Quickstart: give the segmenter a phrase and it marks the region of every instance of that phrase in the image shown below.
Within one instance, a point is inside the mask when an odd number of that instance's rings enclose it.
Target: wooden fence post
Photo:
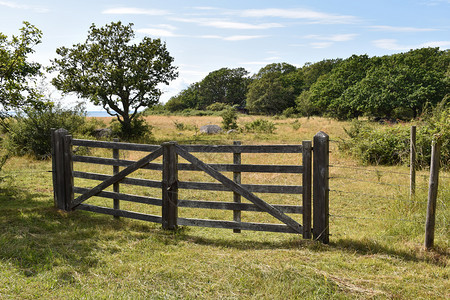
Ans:
[[[72,170],[73,172],[72,151],[72,138],[65,129],[59,129],[57,130],[52,130],[52,167],[53,177],[54,199],[55,207],[65,211],[70,211],[73,198],[73,177]]]
[[[119,199],[114,198],[113,201],[113,207],[115,210],[119,210],[120,208],[120,203]],[[118,160],[120,159],[119,149],[113,149],[113,159]],[[118,182],[113,184],[113,192],[115,193],[119,193],[120,191],[120,185]],[[118,165],[114,165],[113,168],[113,175],[116,175],[120,170]],[[115,142],[119,142],[119,140],[118,138],[114,138],[113,141]],[[114,218],[118,219],[121,218],[117,215],[115,215]]]
[[[237,222],[241,222],[241,211],[239,210],[233,210],[233,221]],[[233,164],[237,165],[242,163],[241,162],[241,153],[233,153]],[[241,184],[241,172],[233,172],[233,181],[236,183]],[[241,195],[235,192],[233,194],[233,199],[235,203],[241,203]],[[233,145],[241,145],[241,141],[235,141],[234,140]],[[233,229],[234,234],[235,233],[241,233],[241,229]]]
[[[313,238],[327,244],[329,243],[329,136],[321,131],[314,136],[313,155]]]
[[[162,225],[163,229],[172,230],[177,229],[178,207],[178,168],[177,170],[178,157],[175,148],[176,142],[167,142],[162,144],[163,150],[163,162],[162,201]]]
[[[311,141],[302,141],[302,162],[303,166],[302,183],[303,190],[302,195],[302,212],[303,222],[302,226],[303,230],[303,239],[311,239],[311,212],[311,198],[312,190],[311,192],[312,177],[312,157],[311,155],[312,145]]]
[[[433,247],[434,243],[435,219],[436,206],[438,190],[439,173],[440,155],[440,151],[441,141],[438,137],[436,140],[433,140],[432,147],[432,153],[430,169],[429,189],[428,194],[428,201],[426,222],[425,231],[425,248],[428,249]]]
[[[414,126],[411,126],[410,137],[410,197],[412,200],[415,196],[416,182],[416,126],[412,125]]]

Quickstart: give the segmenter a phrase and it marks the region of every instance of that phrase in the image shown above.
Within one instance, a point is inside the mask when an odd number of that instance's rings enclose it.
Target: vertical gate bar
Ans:
[[[115,198],[113,200],[113,207],[115,210],[119,210],[120,208],[120,200]],[[113,159],[118,160],[120,159],[119,149],[113,149]],[[115,193],[119,193],[120,191],[120,186],[119,182],[113,184],[113,192]],[[120,169],[118,165],[114,165],[113,168],[113,175],[119,173]],[[114,138],[113,141],[115,142],[119,142],[119,140],[118,138]],[[115,215],[114,218],[118,219],[121,218],[117,215]]]
[[[311,198],[312,190],[311,192],[312,177],[312,157],[311,153],[312,147],[312,141],[302,141],[302,161],[303,167],[302,182],[303,192],[302,196],[302,200],[303,234],[303,239],[311,239],[312,232],[311,229],[311,222],[312,218],[311,213]]]
[[[416,126],[412,125],[410,131],[410,199],[414,199],[415,195],[416,185]]]
[[[242,164],[241,163],[241,153],[234,152],[233,155],[233,164],[238,165]],[[241,211],[239,210],[233,210],[233,221],[237,222],[241,222]],[[241,184],[241,172],[233,172],[233,181],[239,184]],[[233,195],[233,199],[235,203],[241,203],[241,197],[238,193],[234,192]],[[241,141],[235,141],[234,140],[233,145],[241,145]],[[234,234],[235,233],[241,233],[241,229],[233,229]]]
[[[64,210],[69,211],[71,210],[71,206],[74,199],[74,194],[73,189],[74,185],[73,168],[73,161],[72,156],[73,158],[72,147],[72,135],[66,135],[62,138],[64,138],[64,183],[65,187],[64,204]]]
[[[425,249],[428,250],[434,246],[435,223],[436,205],[437,197],[438,193],[439,179],[440,155],[440,149],[442,141],[439,137],[432,140],[432,150],[430,166],[430,174],[429,183],[428,198],[426,219],[425,230]]]
[[[329,136],[321,131],[314,136],[313,155],[313,238],[327,244],[329,243]]]
[[[168,142],[162,144],[163,150],[163,162],[162,201],[162,225],[163,229],[169,230],[173,230],[177,228],[178,206],[178,170],[177,166],[178,162],[178,157],[175,151],[175,146],[176,142]]]
[[[54,156],[52,159],[53,166],[52,167],[54,175],[53,176],[54,181],[53,185],[54,189],[54,204],[57,209],[66,210],[65,201],[65,194],[64,167],[64,136],[68,134],[68,131],[64,129],[58,129],[53,132],[53,140]]]
[[[56,129],[52,127],[51,132],[51,146],[52,166],[52,175],[53,187],[54,201],[54,205],[57,209],[57,182],[58,179],[57,174],[57,167],[56,169],[57,162],[56,151],[57,153],[56,146],[56,138],[57,140],[56,133]]]

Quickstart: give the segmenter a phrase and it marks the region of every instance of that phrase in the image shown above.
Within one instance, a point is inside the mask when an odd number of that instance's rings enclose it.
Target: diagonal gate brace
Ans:
[[[75,199],[71,205],[71,209],[73,209],[91,197],[96,195],[106,188],[115,183],[118,182],[136,170],[145,166],[155,159],[163,154],[162,146],[156,150],[143,158],[124,169],[115,175],[104,181],[95,187],[84,193]]]
[[[303,233],[301,225],[297,223],[297,222],[274,207],[261,199],[240,185],[231,180],[210,166],[204,163],[178,145],[175,145],[176,153],[206,173],[217,180],[221,183],[226,187],[244,197],[253,203],[258,207],[271,215],[287,225],[295,231],[301,234]]]

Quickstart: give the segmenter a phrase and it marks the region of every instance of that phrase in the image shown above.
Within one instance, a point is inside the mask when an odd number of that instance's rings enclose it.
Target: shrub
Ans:
[[[223,129],[227,130],[236,129],[238,128],[237,121],[237,113],[235,109],[230,107],[226,110],[226,111],[222,113],[222,125]]]
[[[276,127],[274,123],[270,121],[263,119],[257,119],[253,121],[245,124],[245,130],[248,132],[267,133],[273,134],[276,129]]]
[[[147,142],[151,141],[151,136],[153,127],[146,122],[142,116],[138,116],[133,118],[129,128],[125,128],[122,123],[115,119],[111,122],[110,127],[112,129],[113,135],[125,141],[142,142]]]
[[[51,155],[51,129],[63,128],[68,130],[72,134],[80,133],[80,131],[85,129],[86,120],[84,107],[80,105],[70,109],[63,108],[58,104],[48,102],[40,108],[29,108],[20,113],[9,122],[5,139],[3,145],[7,148],[9,153],[13,155],[32,155],[40,159],[45,159]]]
[[[291,123],[293,124],[291,124],[293,129],[296,130],[300,129],[301,128],[301,124],[297,118],[296,120]]]
[[[195,125],[191,125],[180,122],[174,121],[174,124],[177,130],[180,131],[190,130],[197,131],[198,129],[199,128]]]
[[[285,109],[282,114],[287,118],[289,118],[295,115],[296,113],[296,111],[294,107],[289,107]]]
[[[206,107],[206,110],[215,111],[221,111],[226,110],[230,108],[230,105],[228,105],[224,103],[220,102],[216,102]]]

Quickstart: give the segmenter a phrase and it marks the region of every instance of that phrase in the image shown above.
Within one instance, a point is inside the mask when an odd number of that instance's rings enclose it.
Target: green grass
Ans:
[[[337,152],[337,145],[332,142],[330,194],[330,245],[325,245],[312,241],[301,240],[298,235],[244,231],[240,234],[233,234],[230,230],[184,227],[175,232],[165,232],[156,224],[78,211],[67,214],[53,209],[53,194],[49,161],[37,161],[25,158],[13,158],[8,161],[0,175],[3,179],[0,185],[0,299],[76,299],[80,298],[95,299],[115,298],[126,299],[346,299],[448,299],[450,287],[448,262],[450,241],[449,232],[449,173],[442,173],[437,209],[435,250],[423,251],[426,201],[427,171],[420,171],[417,181],[418,191],[413,202],[408,196],[408,167],[358,166],[355,161]],[[320,130],[328,132],[333,141],[342,136],[342,127],[347,124],[323,119],[300,119],[301,127],[293,128],[291,119],[275,121],[278,129],[273,135],[242,134],[234,138],[246,144],[265,143],[297,143],[303,139],[309,139]],[[172,139],[187,140],[194,138],[195,133],[183,132],[184,136],[178,136],[172,120],[159,117],[155,125],[156,140]],[[214,219],[233,218],[230,212],[203,210],[181,210],[182,215]],[[183,196],[211,200],[230,200],[230,193],[185,192]],[[248,174],[242,177],[246,182],[265,181],[289,184],[294,178],[275,177]],[[281,199],[275,195],[262,195],[271,203],[294,203],[299,199],[289,196]],[[243,162],[269,163],[269,156],[243,155]],[[126,209],[138,209],[157,214],[160,208],[121,203]],[[243,213],[243,218],[268,222],[274,221],[265,214]],[[181,176],[187,180],[206,180],[205,176],[198,172],[182,172]],[[229,143],[234,139],[226,135],[196,138]],[[294,156],[278,157],[276,163],[295,163],[299,159]],[[214,154],[203,159],[230,162],[231,157]],[[157,174],[147,171],[140,171],[132,177],[157,178]],[[199,118],[185,118],[179,121],[191,126],[199,126]],[[133,188],[133,193],[148,195],[158,191]],[[91,199],[91,203],[111,206],[111,200]],[[91,167],[92,172],[111,172],[110,168]],[[130,153],[122,155],[134,160],[143,154]],[[87,170],[88,165],[78,164],[75,168]],[[96,184],[79,180],[79,184]],[[93,154],[110,155],[109,151]],[[205,117],[204,122],[212,122]]]

